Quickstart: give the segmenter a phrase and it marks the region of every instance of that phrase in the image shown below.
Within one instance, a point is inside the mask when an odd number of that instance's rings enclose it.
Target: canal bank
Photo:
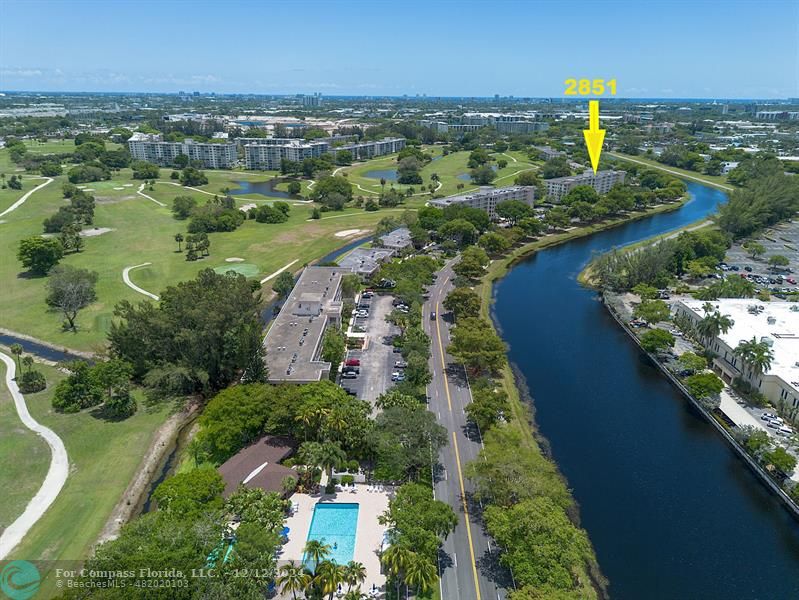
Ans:
[[[661,235],[707,217],[726,197],[722,192],[693,183],[688,185],[691,200],[675,211],[628,223],[585,237],[546,241],[533,249],[533,256],[515,255],[491,267],[488,281],[504,276],[494,287],[493,319],[510,346],[509,359],[529,385],[538,428],[580,506],[581,525],[587,530],[614,598],[787,598],[799,595],[799,527],[749,469],[742,469],[738,456],[649,361],[645,353],[632,344],[592,291],[579,286],[575,277],[594,254]],[[483,296],[492,291],[484,283]]]

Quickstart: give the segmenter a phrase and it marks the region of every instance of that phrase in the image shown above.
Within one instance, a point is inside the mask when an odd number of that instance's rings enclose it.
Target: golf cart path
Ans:
[[[151,265],[153,263],[148,262],[137,265],[123,268],[122,277],[125,284],[132,289],[137,292],[147,296],[154,300],[159,301],[159,296],[143,289],[133,283],[130,279],[129,274],[131,270],[142,267]]]
[[[143,182],[137,190],[137,194],[138,194],[151,201],[163,207],[167,206],[166,205],[166,204],[161,202],[150,196],[142,192],[145,186]]]
[[[289,263],[278,270],[267,276],[260,281],[261,284],[263,284],[277,276],[281,273],[289,268],[293,265],[298,262],[299,259],[295,259]]]
[[[30,190],[14,203],[4,211],[0,214],[0,218],[11,212],[15,210],[25,202],[32,194],[50,184],[55,179],[47,177],[45,182]]]
[[[67,480],[69,469],[68,456],[62,440],[50,429],[40,424],[30,415],[24,398],[14,380],[17,363],[9,356],[0,351],[0,358],[6,365],[5,383],[12,396],[19,418],[26,427],[44,438],[51,450],[52,456],[49,469],[41,487],[22,513],[0,536],[0,560],[4,559],[22,540],[29,530],[44,514],[57,497]]]

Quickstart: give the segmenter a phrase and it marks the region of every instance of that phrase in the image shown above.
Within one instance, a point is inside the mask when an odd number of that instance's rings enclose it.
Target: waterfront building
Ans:
[[[412,242],[410,230],[405,227],[401,227],[390,232],[382,236],[375,238],[373,245],[383,248],[387,248],[390,249],[396,253],[398,253],[412,246]]]
[[[295,139],[275,138],[264,138],[260,142],[244,145],[244,152],[245,168],[252,170],[280,170],[282,160],[288,160],[301,163],[304,159],[318,157],[330,151],[330,146],[327,141],[321,140],[310,142]],[[277,144],[274,140],[280,140]]]
[[[322,341],[328,326],[341,326],[342,309],[341,290],[342,276],[352,272],[351,268],[308,266],[303,272],[270,328],[264,340],[265,356],[269,382],[309,383],[326,379],[329,375],[331,364],[321,359]]]
[[[404,148],[406,142],[405,138],[393,138],[387,137],[380,140],[345,144],[335,147],[330,147],[330,152],[335,154],[343,150],[351,152],[353,160],[365,160],[376,157],[398,152]]]
[[[238,159],[236,144],[232,143],[200,143],[188,138],[180,142],[171,142],[163,141],[163,137],[159,134],[146,134],[136,132],[128,141],[129,150],[133,160],[140,160],[157,164],[163,166],[171,166],[179,155],[186,155],[190,161],[199,161],[203,167],[213,169],[236,167]]]
[[[498,203],[510,200],[517,200],[533,206],[535,198],[535,186],[515,186],[496,188],[486,186],[481,188],[476,192],[431,200],[428,204],[442,209],[453,205],[458,205],[476,208],[486,211],[491,219],[497,219],[496,208]]]
[[[595,174],[592,170],[586,170],[583,174],[544,180],[546,185],[548,199],[553,202],[559,202],[573,188],[580,185],[588,185],[594,188],[598,194],[604,194],[609,192],[614,185],[623,183],[626,175],[626,171],[619,171],[611,170],[599,171]]]
[[[721,299],[710,303],[722,314],[729,316],[733,323],[731,328],[710,341],[708,349],[717,354],[711,367],[727,384],[738,378],[743,378],[777,407],[790,411],[799,408],[799,305],[791,302],[761,302],[750,299]],[[764,373],[753,372],[734,351],[740,342],[754,339],[768,344],[774,354],[770,368]],[[697,324],[705,315],[704,309],[705,301],[685,299],[678,302],[674,312],[688,317]]]
[[[365,280],[369,278],[376,273],[382,263],[387,261],[396,254],[392,248],[370,248],[360,247],[349,253],[338,261],[339,266],[350,269],[356,274]]]

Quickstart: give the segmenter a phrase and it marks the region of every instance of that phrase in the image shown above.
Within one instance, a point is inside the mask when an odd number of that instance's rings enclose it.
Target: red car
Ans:
[[[796,284],[796,280],[794,278],[790,277],[785,280],[788,282],[788,283],[793,285]]]
[[[347,359],[345,363],[346,366],[360,366],[360,361],[361,360],[352,358],[353,359]]]

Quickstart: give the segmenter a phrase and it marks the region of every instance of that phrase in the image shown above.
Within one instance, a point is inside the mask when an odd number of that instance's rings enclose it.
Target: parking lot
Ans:
[[[790,262],[789,267],[794,268],[799,264],[799,221],[790,221],[771,228],[758,238],[757,242],[763,246],[766,250],[764,254],[754,260],[748,251],[739,244],[734,244],[727,252],[727,257],[726,261],[728,265],[736,265],[743,271],[748,265],[754,273],[765,273],[769,270],[768,261],[769,257],[779,254],[786,257]]]
[[[362,300],[360,306],[368,306],[368,317],[355,317],[354,332],[361,328],[365,329],[365,344],[363,350],[349,350],[346,359],[359,361],[357,377],[351,378],[344,378],[340,380],[342,387],[355,393],[358,398],[374,404],[375,400],[392,385],[391,378],[395,362],[402,359],[401,355],[393,352],[392,337],[399,334],[399,328],[388,322],[385,317],[391,313],[393,297],[389,295],[375,295],[366,301]]]

